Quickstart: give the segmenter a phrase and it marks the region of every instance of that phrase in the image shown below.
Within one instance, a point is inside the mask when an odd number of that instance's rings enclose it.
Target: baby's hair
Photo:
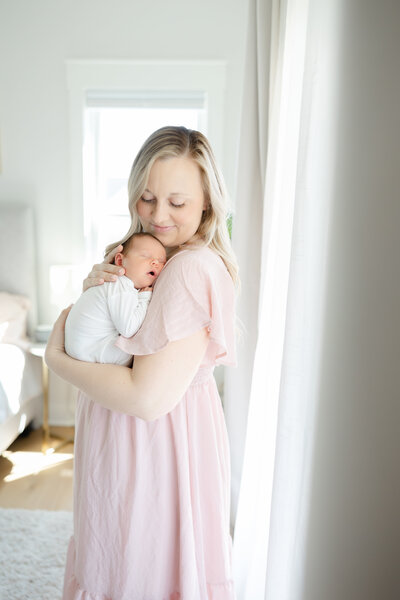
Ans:
[[[152,234],[147,232],[136,232],[131,235],[123,244],[123,248],[122,253],[126,253],[131,247],[134,240],[134,239],[144,237],[149,237],[155,239],[159,244],[163,246],[161,242]]]

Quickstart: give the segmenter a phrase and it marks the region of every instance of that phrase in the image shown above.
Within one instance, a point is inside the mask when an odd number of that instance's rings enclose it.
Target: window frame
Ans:
[[[70,188],[69,193],[71,214],[74,229],[71,233],[72,260],[76,263],[89,262],[87,238],[88,232],[84,232],[83,161],[84,116],[87,98],[95,94],[115,96],[126,94],[139,95],[143,93],[161,92],[173,94],[204,94],[205,99],[207,135],[214,149],[217,159],[221,162],[223,151],[223,123],[226,77],[226,61],[219,60],[189,61],[157,61],[153,60],[129,61],[112,61],[66,60],[67,86],[69,93],[70,166]]]

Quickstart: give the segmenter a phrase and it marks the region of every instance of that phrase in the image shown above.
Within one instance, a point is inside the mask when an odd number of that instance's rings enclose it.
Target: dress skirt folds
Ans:
[[[74,534],[69,544],[64,584],[63,600],[235,600],[232,572],[232,541],[229,531],[230,497],[230,462],[229,445],[223,410],[213,375],[214,366],[218,364],[234,365],[235,361],[234,334],[234,291],[232,281],[221,259],[207,247],[182,251],[170,259],[157,280],[145,320],[139,332],[130,339],[120,338],[116,345],[134,355],[152,354],[162,349],[169,342],[184,338],[203,328],[209,328],[209,344],[201,366],[184,396],[170,413],[150,422],[103,408],[92,399],[80,393],[77,401],[74,488]]]

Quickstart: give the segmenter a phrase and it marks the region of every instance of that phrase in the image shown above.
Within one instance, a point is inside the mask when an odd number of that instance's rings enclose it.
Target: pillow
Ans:
[[[27,317],[29,309],[31,305],[30,300],[26,297],[6,292],[0,292],[0,342],[7,343],[15,343],[26,340],[27,328]]]

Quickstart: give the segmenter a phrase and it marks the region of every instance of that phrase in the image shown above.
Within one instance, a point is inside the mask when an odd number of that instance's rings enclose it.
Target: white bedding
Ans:
[[[6,449],[32,420],[37,427],[40,423],[42,401],[41,372],[41,360],[17,345],[0,343],[0,452]]]
[[[40,384],[40,362],[28,352],[29,342],[27,335],[27,318],[30,305],[29,299],[21,295],[0,291],[0,423],[4,423],[10,418],[20,413],[22,408],[34,397],[41,393]]]
[[[40,359],[39,359],[17,345],[0,343],[0,423],[2,423],[11,416],[16,415],[27,402],[32,398],[41,394],[41,380]]]
[[[30,342],[27,336],[27,328],[32,333],[36,324],[36,271],[33,212],[31,208],[13,203],[9,204],[0,202],[0,254],[2,258],[0,266],[0,452],[6,449],[24,429],[27,424],[33,420],[36,426],[40,425],[42,412],[41,359],[30,354],[28,350]]]
[[[10,293],[4,291],[0,291],[0,342],[4,342],[12,344],[25,345],[27,341],[27,324],[28,314],[31,304],[29,299],[25,296]]]

